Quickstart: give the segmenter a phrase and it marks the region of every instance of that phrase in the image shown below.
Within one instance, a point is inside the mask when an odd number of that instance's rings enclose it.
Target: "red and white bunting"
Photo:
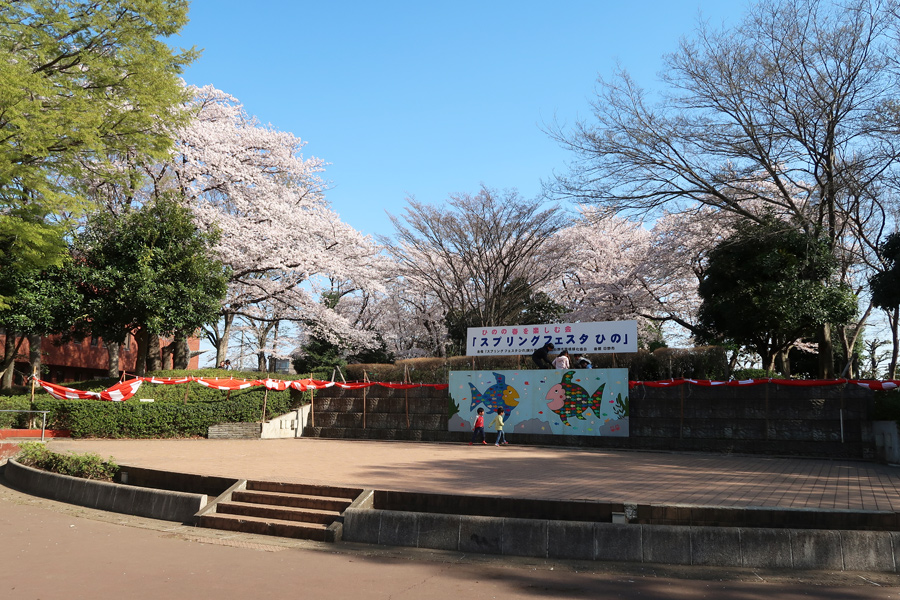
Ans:
[[[229,379],[209,378],[195,378],[194,381],[206,387],[219,390],[239,390],[261,385],[260,380]]]
[[[395,389],[410,389],[420,387],[432,387],[439,390],[448,390],[449,384],[398,383],[388,382],[336,382],[310,379],[290,380],[271,379],[255,380],[224,378],[201,378],[189,377],[173,378],[139,377],[115,385],[102,392],[76,390],[34,378],[37,383],[55,399],[93,399],[111,401],[124,401],[134,396],[143,382],[166,385],[188,383],[192,381],[209,388],[225,391],[245,389],[257,386],[264,386],[270,390],[281,391],[291,388],[301,391],[312,389],[321,389],[333,386],[352,390],[378,386]],[[689,379],[677,379],[657,381],[629,381],[629,389],[641,386],[663,388],[688,384],[706,387],[724,386],[735,387],[753,386],[770,383],[776,385],[801,387],[831,386],[849,384],[855,384],[871,390],[892,390],[900,387],[900,380],[850,380],[846,379],[820,380],[767,379],[730,380],[724,381]]]
[[[76,390],[34,378],[37,383],[54,398],[62,400],[71,399],[100,399],[100,394],[95,392]]]
[[[336,385],[336,383],[327,381],[308,379],[303,379],[299,380],[295,380],[291,382],[291,387],[300,391],[304,391],[308,389],[322,389]]]
[[[128,380],[115,385],[100,393],[98,397],[102,400],[118,402],[125,401],[133,397],[143,383],[141,378]]]
[[[869,389],[879,391],[893,390],[900,387],[900,382],[893,380],[878,381],[876,380],[867,380],[863,381],[856,381],[855,383],[860,386]]]
[[[290,382],[285,380],[270,379],[260,380],[260,383],[270,390],[281,391],[289,388]]]
[[[172,378],[146,377],[140,378],[144,381],[149,383],[167,385],[182,384],[190,382],[194,380],[194,378],[189,376],[188,377]]]
[[[344,389],[354,390],[367,388],[372,386],[376,384],[369,382],[336,382],[334,385],[337,387]]]
[[[867,380],[834,379],[824,380],[778,379],[772,378],[736,380],[719,381],[687,379],[677,379],[657,381],[629,381],[629,387],[633,388],[638,386],[655,387],[661,388],[682,385],[687,383],[705,387],[725,385],[732,387],[739,387],[765,384],[769,383],[782,386],[801,387],[816,387],[854,384],[874,390],[887,390],[894,389],[900,386],[900,381],[887,380],[883,381]]]

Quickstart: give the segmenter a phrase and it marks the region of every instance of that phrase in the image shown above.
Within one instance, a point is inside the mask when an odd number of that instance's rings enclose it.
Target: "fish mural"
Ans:
[[[518,400],[519,396],[518,392],[512,387],[507,384],[504,374],[494,373],[497,383],[486,390],[482,394],[470,381],[469,385],[471,394],[471,405],[470,410],[474,410],[477,405],[483,403],[488,413],[503,410],[504,414],[504,419],[507,419],[514,408],[519,404]]]
[[[554,385],[548,392],[546,396],[548,408],[559,416],[563,424],[569,427],[573,426],[566,420],[570,417],[575,417],[580,420],[586,420],[582,413],[589,408],[595,416],[600,417],[601,402],[606,383],[602,385],[591,395],[581,386],[571,381],[575,371],[569,371],[564,374],[561,383]]]

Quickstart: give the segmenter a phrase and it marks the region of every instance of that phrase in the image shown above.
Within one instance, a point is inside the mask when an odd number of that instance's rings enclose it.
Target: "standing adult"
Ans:
[[[552,343],[548,342],[542,347],[536,350],[532,355],[532,359],[538,369],[552,369],[553,366],[549,358],[549,352],[555,349]]]

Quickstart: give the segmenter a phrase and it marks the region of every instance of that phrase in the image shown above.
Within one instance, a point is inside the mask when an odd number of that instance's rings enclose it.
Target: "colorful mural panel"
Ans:
[[[606,436],[628,436],[629,400],[628,369],[572,369],[568,370],[467,371],[450,372],[449,391],[455,411],[449,422],[449,431],[471,431],[477,409],[483,406],[486,416],[502,411],[504,415],[504,430],[507,434],[528,433],[551,435]],[[485,418],[487,425],[492,419]]]

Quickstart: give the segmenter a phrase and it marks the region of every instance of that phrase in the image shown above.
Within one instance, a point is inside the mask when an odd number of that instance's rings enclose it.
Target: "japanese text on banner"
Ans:
[[[552,324],[513,326],[483,327],[468,328],[467,345],[467,356],[492,355],[528,355],[550,342],[557,351],[564,349],[577,353],[620,353],[637,351],[637,321],[625,321]]]

